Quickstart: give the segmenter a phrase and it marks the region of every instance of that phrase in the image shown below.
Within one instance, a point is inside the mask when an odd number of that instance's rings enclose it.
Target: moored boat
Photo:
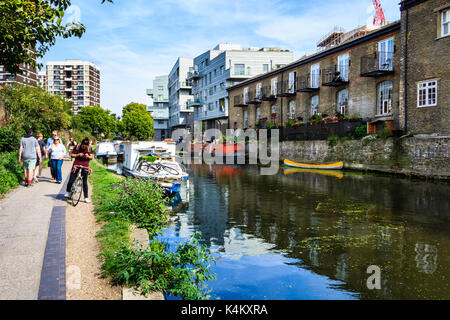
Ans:
[[[285,159],[284,162],[285,165],[292,167],[306,169],[311,169],[332,170],[339,170],[343,169],[344,165],[344,163],[343,162],[339,162],[330,164],[311,164],[299,163],[291,161],[292,160]]]

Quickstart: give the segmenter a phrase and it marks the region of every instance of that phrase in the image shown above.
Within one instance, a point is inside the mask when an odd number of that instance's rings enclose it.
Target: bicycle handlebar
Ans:
[[[92,172],[92,169],[88,167],[80,165],[74,165],[73,168],[74,169],[80,168],[86,170],[90,171],[89,172],[89,176]]]

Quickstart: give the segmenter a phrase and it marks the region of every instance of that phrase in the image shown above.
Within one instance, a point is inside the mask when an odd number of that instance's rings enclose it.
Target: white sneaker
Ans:
[[[64,196],[65,198],[69,198],[70,197],[70,193],[68,192],[66,192]]]
[[[85,198],[85,203],[91,203],[91,200],[89,198]]]

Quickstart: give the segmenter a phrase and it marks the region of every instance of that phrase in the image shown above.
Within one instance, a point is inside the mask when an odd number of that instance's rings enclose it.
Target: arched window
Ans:
[[[337,111],[342,114],[345,115],[348,113],[348,89],[344,89],[338,92],[337,101]]]
[[[295,119],[296,117],[296,102],[297,101],[293,100],[289,102],[289,111],[288,115],[289,119]]]
[[[246,109],[243,114],[243,125],[244,129],[248,128],[248,112]]]
[[[313,95],[315,96],[311,97],[311,116],[316,115],[319,113],[319,96],[317,95]]]
[[[392,97],[393,85],[392,81],[385,81],[378,84],[377,97],[377,115],[388,115],[392,113]]]
[[[277,118],[277,107],[276,105],[272,105],[271,108],[271,120],[275,122],[276,122]]]
[[[260,121],[261,117],[261,109],[262,108],[258,107],[256,109],[255,121],[258,122]]]

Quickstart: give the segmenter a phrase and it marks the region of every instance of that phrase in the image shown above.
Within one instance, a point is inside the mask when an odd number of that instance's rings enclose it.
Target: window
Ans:
[[[288,115],[289,119],[295,119],[296,117],[295,118],[296,112],[296,104],[295,100],[293,100],[289,102],[289,113]]]
[[[348,113],[348,89],[345,89],[338,92],[337,111],[342,114],[345,115]]]
[[[417,107],[423,107],[436,106],[437,104],[437,81],[435,80],[432,80],[428,81],[418,82],[418,102]]]
[[[234,75],[245,75],[245,65],[243,64],[235,64],[234,67]]]
[[[261,118],[261,108],[259,107],[256,108],[256,112],[255,116],[256,122],[260,122],[259,121]]]
[[[225,83],[221,82],[223,83],[220,83],[220,87],[222,91],[223,90],[225,89]]]
[[[316,115],[319,113],[319,97],[320,96],[316,95],[311,98],[311,116]]]
[[[441,35],[442,37],[450,35],[450,9],[447,10],[442,12],[441,19],[442,22],[441,27]]]
[[[263,64],[263,73],[265,73],[269,71],[269,65],[267,64]]]
[[[277,95],[277,78],[275,78],[271,80],[271,94],[275,96]]]
[[[378,91],[377,89],[378,94],[377,101],[378,99],[377,114],[378,115],[387,115],[391,114],[392,110],[392,92],[393,88],[392,81],[384,81],[378,85]]]
[[[318,88],[319,86],[320,67],[320,64],[316,64],[311,66],[311,80],[310,80],[312,89],[313,88]]]
[[[349,69],[349,53],[345,53],[347,54],[340,55],[338,58],[338,70],[343,81],[348,81]]]
[[[248,87],[246,87],[245,89],[244,87],[244,92],[243,103],[246,104],[247,104],[248,100]]]
[[[257,99],[261,99],[262,97],[262,83],[258,83],[257,85],[256,83],[256,97]]]
[[[221,66],[220,69],[220,74],[224,74],[224,66]]]
[[[393,69],[394,46],[394,41],[392,38],[379,42],[378,46],[379,56],[379,66],[380,70],[385,70],[392,71]]]
[[[248,111],[246,111],[248,110],[244,111],[243,120],[244,123],[243,124],[244,128],[248,128]]]
[[[296,81],[296,72],[293,72],[289,73],[289,89],[288,87],[289,93],[295,93],[296,91],[296,85],[295,87]]]

